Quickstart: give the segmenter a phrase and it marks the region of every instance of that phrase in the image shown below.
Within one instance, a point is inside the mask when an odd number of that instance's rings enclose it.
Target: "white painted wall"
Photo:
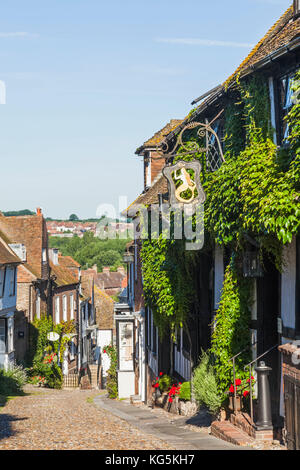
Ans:
[[[119,371],[118,374],[118,395],[119,399],[126,398],[130,398],[130,396],[135,395],[135,372],[126,372]]]

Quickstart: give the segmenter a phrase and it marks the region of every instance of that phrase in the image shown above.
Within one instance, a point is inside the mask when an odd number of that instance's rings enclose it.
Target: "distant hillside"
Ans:
[[[3,212],[3,215],[8,217],[11,216],[20,216],[31,215],[35,215],[35,212],[33,212],[27,209],[23,209],[25,210],[13,211],[9,211]]]

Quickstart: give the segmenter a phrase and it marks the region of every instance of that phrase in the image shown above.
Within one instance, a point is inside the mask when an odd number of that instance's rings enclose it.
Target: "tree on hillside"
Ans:
[[[79,217],[75,214],[71,214],[69,218],[69,221],[78,221],[79,219]]]

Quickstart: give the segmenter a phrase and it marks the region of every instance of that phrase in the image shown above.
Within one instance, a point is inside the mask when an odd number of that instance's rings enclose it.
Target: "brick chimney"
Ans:
[[[110,271],[110,267],[103,267],[103,268],[102,272],[105,273],[109,273]]]
[[[42,216],[42,209],[38,207],[36,210],[37,217],[38,216]]]
[[[123,266],[119,266],[117,269],[118,272],[125,276],[125,270]]]

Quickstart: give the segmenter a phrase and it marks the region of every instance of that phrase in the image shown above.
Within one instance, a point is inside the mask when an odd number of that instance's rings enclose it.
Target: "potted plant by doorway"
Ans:
[[[247,398],[250,393],[249,389],[250,385],[250,380],[248,379],[245,381],[240,380],[239,378],[235,380],[235,385],[231,384],[229,388],[228,394],[229,396],[229,410],[234,411],[241,411],[243,408],[243,398]],[[251,377],[252,384],[254,381],[255,383],[255,381],[254,377]],[[234,399],[235,401],[235,408],[234,405]]]

